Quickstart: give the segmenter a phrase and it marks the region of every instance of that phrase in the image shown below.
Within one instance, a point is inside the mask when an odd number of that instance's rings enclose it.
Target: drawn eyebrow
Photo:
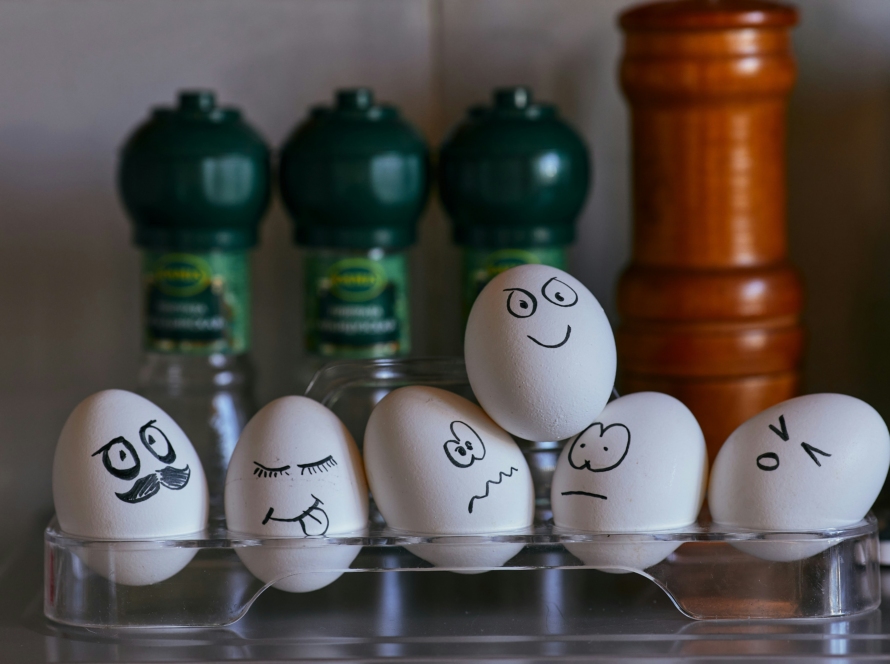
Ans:
[[[269,468],[255,461],[253,463],[257,466],[252,473],[258,477],[276,477],[282,474],[285,475],[290,475],[287,471],[292,466],[288,465],[276,468]]]
[[[310,474],[314,474],[326,471],[338,465],[331,454],[330,455],[320,460],[315,462],[304,464],[297,464],[297,467],[301,469],[301,476],[308,470]]]

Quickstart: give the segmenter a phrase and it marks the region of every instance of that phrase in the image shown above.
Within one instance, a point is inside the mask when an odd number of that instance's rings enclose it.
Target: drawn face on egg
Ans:
[[[625,424],[615,423],[605,426],[601,422],[596,422],[576,437],[570,446],[567,458],[568,465],[576,470],[594,473],[604,473],[615,469],[624,461],[630,448],[631,432]],[[607,500],[605,495],[578,489],[563,491],[561,495],[576,495]],[[582,481],[589,479],[585,476],[581,476]]]
[[[771,472],[776,470],[780,467],[781,463],[780,457],[778,452],[766,452],[756,456],[756,464],[759,469],[766,472]],[[800,442],[800,447],[809,457],[816,466],[822,468],[822,463],[820,457],[824,458],[833,456],[832,455],[806,442]],[[776,436],[786,443],[792,442],[789,434],[784,414],[779,416],[779,428],[770,423],[768,427]]]
[[[311,491],[315,490],[322,494],[323,490],[309,487],[312,503],[295,516],[290,517],[286,516],[286,509],[280,509],[277,516],[274,506],[270,506],[262,521],[262,525],[272,522],[298,524],[304,536],[322,536],[326,534],[331,522],[323,508],[324,502]],[[300,479],[308,475],[307,479],[311,479],[313,475],[332,471],[336,468],[337,464],[333,454],[329,454],[323,458],[312,462],[297,464],[293,467],[289,464],[271,468],[255,461],[253,475],[258,478],[274,481],[279,478],[291,477],[291,470],[296,474],[298,470]],[[293,512],[293,505],[288,508]]]
[[[452,437],[443,444],[446,456],[452,465],[459,469],[468,469],[476,462],[484,461],[486,454],[486,448],[484,442],[475,429],[465,422],[457,420],[450,423],[449,427]],[[513,466],[499,472],[496,478],[486,480],[483,494],[470,497],[467,506],[467,513],[472,514],[475,501],[487,498],[491,490],[491,486],[501,484],[506,478],[512,478],[519,469]]]
[[[372,412],[365,433],[364,459],[369,481],[377,504],[388,525],[397,529],[418,532],[458,534],[501,531],[525,527],[531,523],[533,512],[533,486],[527,464],[516,442],[493,422],[477,405],[451,392],[427,386],[411,386],[397,389],[385,397]]]
[[[95,457],[101,454],[101,462],[110,475],[121,480],[132,480],[137,478],[130,488],[123,492],[115,492],[116,497],[126,503],[138,503],[149,499],[158,494],[162,487],[172,490],[181,490],[188,484],[191,473],[189,466],[175,467],[176,452],[170,440],[154,419],[145,424],[137,431],[147,465],[151,465],[153,469],[140,476],[143,464],[135,446],[124,436],[115,437],[90,455]]]
[[[545,304],[563,308],[574,307],[578,301],[578,294],[565,282],[554,276],[544,282],[540,290],[540,296]],[[502,289],[507,293],[506,306],[508,313],[515,318],[524,319],[533,317],[538,312],[538,298],[531,292],[522,288],[515,287]],[[529,340],[542,348],[551,349],[562,348],[568,343],[572,333],[572,326],[566,322],[564,336],[561,340],[551,339],[541,340],[530,334],[526,335]],[[542,313],[543,316],[553,312]]]
[[[310,537],[354,531],[365,527],[367,518],[367,490],[358,449],[342,422],[327,408],[305,397],[285,397],[269,403],[246,426],[231,459],[226,481],[225,502],[229,529],[266,536]]]

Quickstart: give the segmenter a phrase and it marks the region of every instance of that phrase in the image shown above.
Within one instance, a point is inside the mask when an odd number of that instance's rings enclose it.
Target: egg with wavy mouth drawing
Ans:
[[[693,414],[677,399],[661,393],[643,392],[621,397],[609,403],[594,423],[568,443],[561,454],[552,480],[551,501],[555,525],[562,528],[593,533],[643,533],[675,530],[694,523],[703,503],[707,481],[707,454],[703,433]],[[566,548],[588,565],[614,572],[646,569],[665,558],[679,546],[676,542],[642,535],[638,541],[627,542],[617,538],[609,542],[567,543]]]
[[[881,491],[890,466],[890,433],[879,413],[867,403],[853,397],[839,394],[814,394],[791,399],[769,408],[740,425],[723,444],[714,463],[708,498],[712,518],[720,528],[750,530],[763,532],[816,531],[849,526],[863,519]],[[732,542],[736,548],[766,560],[787,561],[809,557],[829,548],[836,540],[801,534],[795,543],[767,536],[747,541]]]
[[[326,586],[341,576],[359,553],[361,546],[326,543],[323,538],[362,534],[367,526],[368,510],[368,490],[358,449],[351,435],[335,414],[317,402],[306,397],[288,396],[270,402],[248,422],[230,459],[225,488],[225,509],[228,529],[237,533],[268,538],[292,538],[287,541],[261,547],[235,547],[244,564],[257,578],[287,592],[307,592]]]
[[[495,277],[482,291],[472,307],[465,332],[465,359],[470,384],[479,403],[499,426],[518,437],[533,441],[558,441],[577,434],[593,421],[606,405],[612,390],[616,371],[616,350],[613,334],[603,309],[587,288],[566,272],[543,265],[522,265],[508,270]]]
[[[364,444],[365,465],[372,494],[388,527],[416,534],[435,535],[462,535],[516,531],[531,526],[534,514],[534,489],[528,465],[516,442],[475,404],[453,393],[435,387],[411,386],[392,391],[372,411],[365,433]],[[421,544],[406,547],[418,556],[438,566],[465,572],[473,572],[501,566],[524,546],[514,543],[487,543],[483,545]]]
[[[53,466],[53,498],[60,527],[65,533],[90,539],[139,540],[174,538],[203,530],[206,526],[209,506],[206,480],[197,454],[184,432],[162,409],[141,396],[122,390],[107,390],[92,395],[76,406],[63,427],[56,449]],[[114,582],[126,585],[147,585],[160,582],[179,572],[194,556],[198,549],[155,546],[150,544],[134,545],[126,550],[86,546],[76,553],[90,568]]]

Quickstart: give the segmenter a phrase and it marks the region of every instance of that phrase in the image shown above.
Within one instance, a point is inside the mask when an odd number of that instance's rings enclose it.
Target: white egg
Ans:
[[[260,410],[246,425],[230,460],[225,487],[225,511],[229,531],[271,538],[296,538],[289,541],[258,547],[237,547],[236,551],[244,564],[257,578],[287,592],[307,592],[326,586],[341,576],[359,553],[361,546],[327,544],[318,538],[362,533],[368,524],[368,490],[358,449],[350,433],[333,412],[307,397],[289,396],[273,401]]]
[[[53,497],[60,528],[68,534],[89,539],[164,539],[197,532],[206,527],[208,511],[207,484],[199,458],[184,432],[162,409],[140,396],[123,390],[106,390],[88,397],[75,408],[65,423],[56,448],[53,467]],[[195,556],[196,548],[160,548],[139,551],[140,545],[133,545],[134,550],[104,550],[100,548],[80,548],[77,554],[88,566],[112,581],[127,585],[146,585],[160,582],[179,572]]]
[[[594,423],[566,444],[558,460],[551,487],[551,501],[555,526],[593,533],[630,533],[667,531],[685,527],[695,522],[704,499],[708,468],[705,441],[699,424],[687,407],[671,396],[653,392],[642,392],[621,397],[609,403]],[[641,570],[660,562],[680,545],[672,541],[652,541],[639,543],[567,543],[566,548],[588,565]]]
[[[439,535],[461,535],[491,533],[529,528],[534,518],[534,487],[526,460],[515,441],[476,405],[458,395],[434,387],[410,386],[391,391],[372,411],[365,433],[364,444],[365,465],[372,494],[381,513],[391,528],[418,534]],[[456,568],[498,567],[521,550],[522,543],[489,544],[483,546],[422,544],[408,547],[412,552],[437,566]]]
[[[616,350],[613,334],[603,309],[587,288],[572,276],[558,269],[541,265],[524,265],[507,270],[493,279],[482,291],[472,307],[465,333],[465,360],[470,383],[478,401],[495,422],[514,435],[533,441],[557,441],[577,434],[595,419],[610,398],[616,371]]]
[[[886,425],[875,409],[859,399],[839,394],[817,394],[794,398],[767,409],[739,426],[723,444],[714,463],[708,497],[712,519],[721,526],[760,531],[796,531],[838,528],[856,523],[865,516],[879,494],[890,467],[890,436]],[[771,560],[793,560],[813,555],[832,545],[832,540],[794,545],[771,542],[738,542],[737,547],[759,557]]]

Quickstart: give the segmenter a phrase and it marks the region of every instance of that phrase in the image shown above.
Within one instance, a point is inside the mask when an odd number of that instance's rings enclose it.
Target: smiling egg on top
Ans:
[[[433,387],[409,386],[392,391],[373,410],[365,430],[364,455],[368,480],[378,508],[390,527],[419,534],[460,535],[510,531],[530,527],[534,516],[534,487],[526,460],[515,441],[475,404],[453,393]],[[487,544],[483,546],[421,545],[409,547],[414,553],[436,565],[456,568],[500,566],[522,548],[521,544]]]
[[[609,403],[593,424],[567,443],[560,456],[552,480],[551,501],[555,525],[560,527],[595,533],[624,533],[665,531],[685,527],[695,521],[703,503],[707,481],[707,455],[704,437],[698,422],[686,406],[671,396],[653,392],[643,392],[623,396]],[[604,568],[644,569],[656,564],[679,546],[672,541],[648,541],[634,544],[617,543],[574,543],[565,546],[588,565]]]
[[[56,448],[53,466],[53,498],[60,527],[67,534],[86,538],[118,540],[171,538],[200,531],[206,527],[209,506],[206,479],[198,456],[187,436],[169,415],[147,399],[127,391],[112,389],[93,394],[76,406],[65,423]],[[112,581],[126,585],[148,585],[162,581],[179,572],[194,556],[197,548],[150,548],[123,552],[96,547],[79,549],[78,555],[88,566]]]
[[[465,332],[465,359],[470,384],[479,403],[497,424],[518,437],[533,441],[556,441],[575,435],[592,422],[606,405],[612,390],[616,371],[616,348],[611,328],[602,307],[586,287],[566,272],[543,265],[522,265],[508,270],[495,277],[482,291],[472,307]]]
[[[350,545],[321,545],[317,538],[360,533],[366,528],[368,515],[368,489],[358,448],[346,427],[331,411],[312,399],[289,395],[269,403],[248,422],[230,459],[225,488],[225,511],[229,530],[254,536],[295,538],[285,547],[237,547],[236,552],[247,567],[258,578],[288,592],[306,592],[323,587],[337,579],[356,557],[361,547]]]

